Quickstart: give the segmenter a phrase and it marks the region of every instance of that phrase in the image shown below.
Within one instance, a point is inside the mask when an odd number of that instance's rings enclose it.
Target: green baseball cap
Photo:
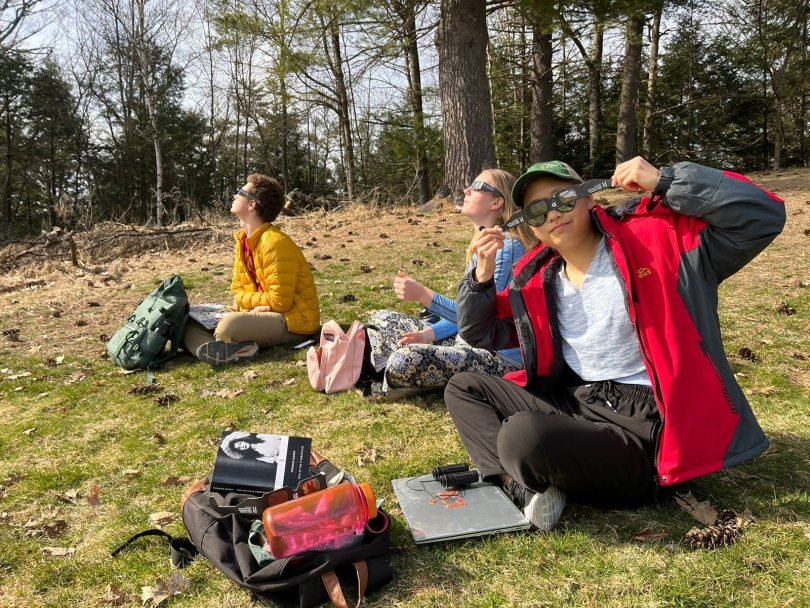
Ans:
[[[544,176],[549,176],[577,183],[583,183],[583,180],[575,170],[567,164],[561,161],[554,160],[534,164],[522,175],[516,181],[512,189],[512,199],[515,205],[521,208],[523,207],[523,192],[528,184],[538,178]]]

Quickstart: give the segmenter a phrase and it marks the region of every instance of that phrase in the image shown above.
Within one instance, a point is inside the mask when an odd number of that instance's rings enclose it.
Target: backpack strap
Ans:
[[[180,511],[182,515],[184,505],[191,495],[196,493],[205,491],[204,483],[206,479],[202,479],[197,481],[194,485],[190,487],[182,494],[180,502]]]
[[[174,537],[162,530],[156,529],[149,529],[136,534],[112,551],[111,557],[114,557],[135,541],[146,536],[160,536],[166,538],[170,545],[171,553],[171,563],[176,568],[183,568],[189,565],[198,555],[198,551],[192,542],[187,538]]]
[[[155,369],[161,366],[169,360],[177,355],[180,344],[182,340],[189,315],[190,305],[186,303],[184,311],[181,315],[172,319],[172,326],[169,332],[168,341],[170,345],[169,353],[164,356],[149,363],[147,367],[148,370]]]
[[[329,596],[334,605],[340,608],[349,608],[344,596],[337,576],[334,571],[320,575]],[[368,569],[365,560],[352,563],[356,570],[358,579],[358,601],[354,608],[359,608],[364,597],[368,582]]]

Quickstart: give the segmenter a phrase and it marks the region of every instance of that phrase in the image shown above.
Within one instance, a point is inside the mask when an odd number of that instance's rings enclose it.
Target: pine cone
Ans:
[[[179,396],[172,394],[167,394],[156,398],[155,402],[156,400],[157,405],[162,406],[167,406],[174,402],[179,400]]]
[[[742,535],[743,531],[738,525],[737,520],[737,516],[733,510],[726,509],[720,513],[717,517],[714,525],[703,529],[693,528],[686,534],[686,538],[689,542],[692,549],[713,549],[728,545],[733,545],[738,537]]]
[[[135,395],[139,395],[159,393],[164,390],[162,386],[158,384],[148,384],[150,385],[145,385],[134,387],[128,391],[128,394]]]

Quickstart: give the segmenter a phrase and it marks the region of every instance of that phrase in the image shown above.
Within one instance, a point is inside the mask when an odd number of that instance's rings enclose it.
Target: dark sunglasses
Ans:
[[[550,197],[531,202],[523,209],[512,215],[510,219],[501,226],[505,231],[511,229],[525,222],[534,227],[539,227],[544,224],[550,211],[557,210],[563,213],[570,212],[575,206],[578,200],[610,187],[613,180],[609,178],[592,180],[582,184],[578,184],[560,191]]]
[[[469,187],[472,190],[482,191],[494,194],[499,197],[505,197],[498,189],[487,183],[481,180],[472,182]]]
[[[301,480],[295,489],[287,486],[272,491],[260,496],[248,498],[235,505],[220,505],[213,496],[209,496],[209,502],[212,508],[222,514],[234,514],[249,519],[257,519],[261,517],[265,509],[310,494],[327,489],[327,483],[325,473],[320,473],[312,477]]]
[[[259,202],[258,198],[242,189],[238,190],[238,195],[243,196],[249,199],[258,204]]]

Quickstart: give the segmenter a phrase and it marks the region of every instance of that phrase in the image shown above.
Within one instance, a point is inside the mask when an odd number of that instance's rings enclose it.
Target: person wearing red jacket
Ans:
[[[457,298],[459,335],[473,347],[497,350],[520,346],[525,368],[501,378],[465,373],[453,376],[445,391],[446,404],[466,449],[485,480],[499,483],[537,528],[549,531],[558,521],[567,499],[609,508],[639,505],[654,498],[660,486],[669,486],[743,462],[764,452],[769,444],[734,377],[723,348],[717,311],[718,285],[754,258],[781,232],[786,218],[782,200],[739,175],[685,162],[659,170],[639,156],[618,166],[611,180],[583,183],[577,172],[560,160],[534,164],[515,184],[512,197],[521,209],[507,224],[529,223],[542,243],[515,266],[512,283],[497,295],[492,281],[495,253],[503,246],[503,228],[484,229],[474,248],[478,263],[461,281]],[[636,196],[621,206],[604,209],[596,205],[591,193],[613,185],[631,193],[652,192],[652,196]]]

